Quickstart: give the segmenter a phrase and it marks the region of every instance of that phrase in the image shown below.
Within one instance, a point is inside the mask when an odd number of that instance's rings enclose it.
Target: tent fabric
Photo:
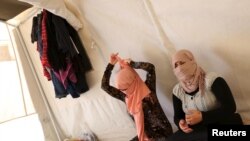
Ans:
[[[250,91],[249,86],[250,76],[249,72],[250,68],[245,58],[249,58],[250,15],[250,11],[248,7],[250,1],[244,0],[240,2],[233,0],[225,0],[217,1],[215,0],[205,1],[192,0],[188,1],[156,0],[152,1],[132,0],[64,0],[70,10],[79,11],[76,15],[83,23],[84,28],[78,31],[86,48],[88,54],[93,65],[93,70],[87,73],[87,78],[90,84],[90,90],[79,98],[74,100],[70,97],[62,99],[55,99],[52,85],[42,75],[42,71],[35,45],[30,42],[30,31],[32,22],[31,18],[19,26],[29,54],[34,65],[39,81],[58,123],[60,128],[67,137],[76,137],[83,132],[93,131],[100,141],[109,141],[113,140],[122,141],[126,141],[132,138],[136,134],[135,125],[127,113],[124,103],[109,96],[100,88],[101,79],[104,71],[109,59],[109,55],[114,52],[119,52],[122,58],[130,58],[136,61],[145,61],[153,63],[156,69],[157,85],[157,95],[165,113],[169,119],[175,130],[176,128],[173,122],[172,89],[177,81],[173,74],[169,59],[172,52],[179,49],[189,49],[193,53],[201,67],[208,71],[213,71],[224,77],[231,89],[237,105],[237,110],[243,118],[245,124],[250,124],[250,99],[249,95]],[[114,74],[119,69],[115,66],[111,80],[111,84],[114,84]],[[138,71],[141,76],[145,76],[143,71]]]
[[[68,10],[63,0],[20,0],[18,1],[26,2],[42,9],[45,9],[56,15],[61,17],[67,20],[69,24],[75,28],[76,30],[80,30],[78,29],[82,28],[82,24],[76,16],[72,12]]]
[[[10,19],[11,19],[25,10],[31,7],[32,5],[22,2],[21,2],[17,0],[1,0],[0,3],[0,20],[5,21],[9,20]]]

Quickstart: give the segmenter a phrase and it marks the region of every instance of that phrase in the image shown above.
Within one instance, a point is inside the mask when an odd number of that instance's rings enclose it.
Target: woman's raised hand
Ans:
[[[110,64],[114,65],[118,62],[118,58],[116,57],[118,57],[118,53],[112,53],[110,56]]]

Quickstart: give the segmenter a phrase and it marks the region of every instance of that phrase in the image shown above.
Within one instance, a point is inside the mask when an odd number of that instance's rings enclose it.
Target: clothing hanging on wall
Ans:
[[[56,98],[61,98],[66,97],[69,93],[74,98],[79,97],[81,93],[88,91],[89,89],[85,76],[86,72],[91,70],[92,66],[88,56],[86,52],[79,36],[76,30],[64,19],[60,17],[55,15],[44,9],[43,11],[33,18],[32,28],[31,33],[31,43],[37,42],[37,51],[39,52],[41,63],[42,63],[44,76],[50,81],[51,79],[54,86],[55,94]]]

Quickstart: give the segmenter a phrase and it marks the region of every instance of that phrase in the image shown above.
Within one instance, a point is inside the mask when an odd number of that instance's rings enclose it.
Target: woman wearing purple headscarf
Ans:
[[[210,124],[242,124],[242,120],[240,116],[236,111],[236,104],[230,89],[226,82],[223,78],[219,76],[215,73],[206,73],[197,63],[193,55],[190,51],[182,49],[184,50],[177,51],[172,57],[172,65],[174,73],[177,78],[179,82],[173,89],[173,97],[174,117],[174,121],[177,126],[179,130],[169,137],[167,141],[207,141],[207,126]]]

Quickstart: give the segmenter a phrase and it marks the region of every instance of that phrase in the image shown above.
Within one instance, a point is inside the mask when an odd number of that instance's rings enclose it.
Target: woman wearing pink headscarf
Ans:
[[[110,95],[126,103],[127,109],[129,113],[133,117],[136,126],[137,136],[130,141],[156,141],[165,140],[169,135],[173,133],[172,128],[159,103],[156,94],[156,89],[155,82],[156,84],[155,69],[152,64],[144,62],[137,62],[119,59],[118,54],[111,54],[110,58],[110,62],[107,66],[102,79],[102,88]],[[116,86],[111,86],[109,83],[111,74],[114,66],[118,61],[120,65],[120,69],[116,76]],[[145,82],[143,81],[134,69],[142,69],[147,71],[147,76]]]
[[[241,118],[239,114],[235,113],[236,109],[236,105],[233,96],[229,87],[224,79],[220,77],[215,73],[206,73],[197,63],[193,55],[190,51],[182,49],[184,50],[177,51],[172,57],[172,64],[173,70],[179,82],[180,83],[176,84],[173,90],[173,96],[174,118],[175,123],[179,129],[179,131],[175,132],[172,136],[168,138],[168,141],[207,141],[207,125],[212,124],[242,124]]]

